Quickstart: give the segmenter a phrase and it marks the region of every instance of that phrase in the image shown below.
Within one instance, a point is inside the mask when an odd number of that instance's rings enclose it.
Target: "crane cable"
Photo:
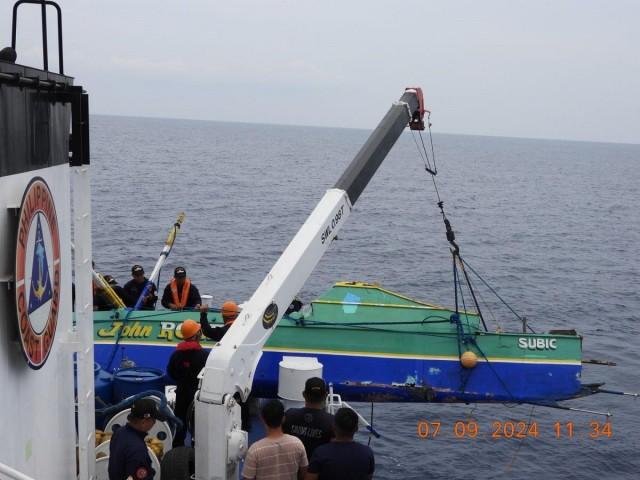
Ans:
[[[461,279],[459,274],[458,269],[462,272],[477,311],[485,330],[488,331],[477,297],[467,273],[467,267],[520,321],[523,318],[515,311],[460,255],[460,249],[455,240],[455,234],[447,217],[444,208],[444,203],[440,196],[437,184],[435,178],[437,174],[437,165],[431,127],[432,125],[430,118],[431,112],[427,110],[428,118],[429,141],[431,152],[430,156],[421,133],[419,130],[420,144],[418,141],[414,132],[412,130],[412,135],[418,151],[418,153],[423,162],[425,171],[429,174],[432,180],[437,198],[437,205],[440,210],[445,227],[447,240],[452,246],[451,252],[453,256],[454,280],[454,291],[455,295],[456,311],[458,311],[458,283]],[[533,332],[532,328],[528,325],[528,329]]]

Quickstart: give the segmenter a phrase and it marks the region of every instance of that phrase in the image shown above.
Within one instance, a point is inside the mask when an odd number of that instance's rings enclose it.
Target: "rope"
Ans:
[[[407,333],[396,330],[385,328],[378,328],[372,327],[365,325],[355,325],[353,329],[372,331],[376,332],[395,333]],[[438,332],[423,332],[417,331],[415,332],[411,332],[412,335],[416,335],[429,336],[441,338],[448,338],[453,337],[456,333]],[[339,324],[328,322],[316,322],[312,321],[307,323],[310,325],[319,326],[332,326],[330,327],[338,326],[351,327],[351,324]]]
[[[450,323],[450,319],[444,319],[440,317],[433,316],[434,318],[438,318],[440,320],[427,320],[432,317],[426,317],[420,321],[394,321],[372,322],[347,322],[343,323],[335,322],[317,322],[289,317],[284,317],[281,319],[292,321],[297,325],[301,326],[305,326],[308,324],[312,324],[316,325],[320,324],[325,325],[351,326],[376,325],[418,325],[442,323]]]
[[[425,170],[429,173],[434,176],[437,174],[437,169],[435,157],[435,153],[434,149],[432,136],[431,131],[431,125],[430,120],[428,123],[429,127],[429,131],[431,147],[432,156],[431,157],[433,160],[433,166],[432,168],[431,163],[427,149],[421,131],[418,132],[418,133],[422,147],[421,149],[416,137],[415,131],[411,130],[413,140],[416,145],[419,154],[425,166]]]
[[[421,134],[420,135],[422,150],[412,130],[413,138],[426,171],[430,174],[436,195],[437,199],[437,206],[439,207],[446,230],[446,238],[452,247],[452,254],[454,258],[454,293],[456,313],[459,307],[458,288],[460,288],[460,295],[464,305],[464,298],[462,292],[460,277],[457,272],[456,259],[460,262],[460,267],[477,311],[485,331],[488,331],[478,300],[465,266],[469,268],[496,297],[521,321],[524,321],[507,302],[460,256],[460,249],[455,240],[455,234],[447,217],[444,208],[444,203],[441,198],[435,178],[437,171],[431,126],[430,115],[428,111],[428,121],[431,152],[431,157],[433,160],[433,169],[431,166],[427,149]],[[496,322],[495,317],[487,302],[483,302],[489,309],[490,313]],[[527,323],[527,327],[533,334],[535,332]]]
[[[149,314],[145,314],[144,317],[136,318],[136,321],[141,322],[146,322],[157,321],[151,319],[156,319],[160,317],[175,315],[178,312],[171,310],[162,310],[157,312],[159,313]],[[119,312],[117,314],[108,319],[102,320],[95,320],[94,323],[107,323],[112,322],[115,320],[119,320],[118,316]],[[208,312],[211,313],[220,313],[222,309],[215,307],[211,307]],[[199,312],[199,310],[195,309],[184,309],[179,312]],[[145,313],[151,311],[144,311]]]
[[[103,408],[95,410],[96,415],[101,416],[110,417],[120,412],[121,411],[131,407],[136,400],[152,396],[158,397],[160,400],[160,405],[159,410],[167,419],[171,423],[177,428],[182,429],[183,425],[182,421],[176,416],[168,405],[164,393],[154,390],[148,390],[129,397],[116,404]]]
[[[515,397],[510,391],[505,383],[499,375],[498,375],[490,361],[483,351],[479,346],[476,341],[474,337],[467,336],[467,340],[479,351],[482,356],[486,361],[488,366],[494,374],[506,392],[510,396],[513,401],[515,401]]]
[[[522,321],[522,317],[498,294],[473,268],[466,261],[461,259],[463,262],[482,282],[505,306],[518,318],[518,320]],[[528,328],[530,329],[532,333],[536,333],[531,327],[527,324]]]
[[[485,331],[488,331],[488,329],[480,309],[479,303],[477,299],[471,283],[470,279],[467,274],[461,258],[458,254],[457,256],[460,262],[460,266],[465,278],[466,283],[472,297],[473,301],[475,305]]]
[[[437,172],[437,169],[435,152],[434,147],[431,128],[432,124],[430,120],[431,111],[427,111],[427,121],[429,134],[431,149],[434,166],[434,172],[435,170],[434,176]]]
[[[482,303],[487,308],[490,317],[497,326],[497,330],[498,332],[502,332],[502,327],[499,320],[494,313],[489,302],[485,301],[484,297],[481,294],[479,290],[477,290],[476,293],[479,299],[480,303]]]
[[[509,463],[507,464],[506,469],[509,473],[519,453],[523,443],[524,439],[528,437],[526,435],[519,439],[517,447]],[[533,415],[535,408],[535,404],[531,409],[527,423],[527,430],[530,428]]]
[[[430,171],[430,166],[429,159],[427,156],[425,159],[425,153],[421,150],[417,140],[416,135],[414,130],[410,130],[419,155],[420,155],[425,167],[425,170]]]

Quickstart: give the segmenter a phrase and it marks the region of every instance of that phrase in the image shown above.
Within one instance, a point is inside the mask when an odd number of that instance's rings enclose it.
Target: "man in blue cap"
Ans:
[[[127,307],[134,307],[140,296],[143,292],[149,281],[145,276],[144,268],[140,265],[134,265],[131,270],[132,279],[124,285],[124,297],[123,299]],[[143,310],[155,310],[155,306],[157,299],[156,290],[156,286],[152,283],[147,295],[144,298],[140,307]]]
[[[155,474],[144,438],[158,420],[164,420],[155,401],[149,398],[137,399],[131,407],[131,412],[127,418],[128,423],[115,431],[110,443],[110,453],[108,471],[110,480],[126,480],[130,478],[137,480],[153,480]]]

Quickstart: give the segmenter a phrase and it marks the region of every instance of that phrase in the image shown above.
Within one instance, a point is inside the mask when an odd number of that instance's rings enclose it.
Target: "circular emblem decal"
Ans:
[[[149,470],[145,467],[140,467],[136,469],[135,476],[136,479],[140,480],[148,478]]]
[[[52,347],[57,325],[60,295],[61,268],[60,257],[60,239],[54,200],[44,179],[36,176],[27,187],[22,200],[18,229],[16,252],[16,304],[22,348],[30,367],[38,370],[45,364]]]
[[[271,303],[265,310],[263,314],[262,323],[264,328],[267,329],[273,327],[278,316],[278,308],[275,303]]]

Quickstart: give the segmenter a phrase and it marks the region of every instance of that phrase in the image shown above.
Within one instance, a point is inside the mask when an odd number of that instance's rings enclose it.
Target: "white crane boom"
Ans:
[[[247,434],[241,430],[240,413],[234,395],[246,400],[250,394],[253,378],[265,344],[279,322],[284,312],[312,272],[347,219],[354,204],[406,126],[419,130],[424,129],[423,117],[424,111],[422,92],[418,87],[406,90],[399,101],[395,102],[333,188],[328,190],[244,307],[240,315],[221,341],[213,347],[202,373],[200,388],[195,400],[196,436],[196,478],[200,480],[226,480],[238,477],[238,462],[246,452]]]

